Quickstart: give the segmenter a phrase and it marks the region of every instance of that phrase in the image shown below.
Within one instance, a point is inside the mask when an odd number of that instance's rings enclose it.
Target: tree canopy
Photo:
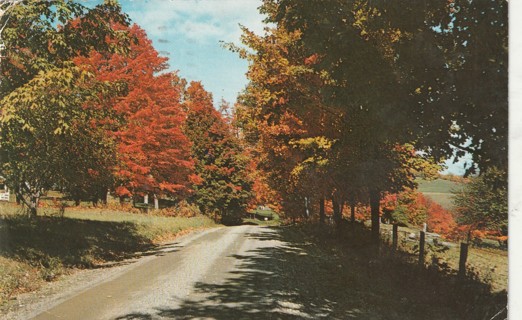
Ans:
[[[245,107],[248,121],[242,121],[248,137],[252,137],[261,147],[263,160],[260,165],[269,167],[273,175],[272,186],[284,192],[285,203],[301,203],[316,192],[332,198],[333,202],[341,205],[348,199],[369,202],[372,209],[372,226],[374,237],[378,237],[379,201],[385,192],[397,192],[414,186],[414,174],[431,175],[439,168],[435,163],[456,154],[459,158],[466,151],[472,154],[474,166],[468,166],[468,174],[498,165],[507,170],[507,29],[507,3],[490,3],[425,1],[419,5],[381,1],[320,1],[266,0],[260,8],[270,26],[263,35],[257,35],[244,27],[242,41],[248,47],[228,46],[250,62],[248,77],[250,82],[240,100]],[[300,204],[293,211],[299,211]]]
[[[192,149],[191,153],[196,162],[195,167],[195,172],[199,180],[194,186],[194,197],[201,210],[210,214],[214,213],[225,222],[234,216],[238,216],[247,206],[251,195],[252,183],[247,172],[249,161],[238,139],[234,136],[230,126],[219,112],[213,107],[211,94],[207,92],[199,82],[191,82],[186,91],[186,95],[184,104],[187,114],[186,124],[184,128],[185,133],[192,143]]]
[[[180,78],[174,73],[161,73],[167,69],[167,58],[160,57],[143,30],[134,24],[127,32],[135,41],[131,44],[129,53],[115,53],[108,55],[94,51],[87,57],[76,58],[74,63],[96,74],[98,81],[108,81],[120,87],[121,95],[116,99],[103,101],[97,108],[106,109],[112,114],[114,122],[113,129],[110,133],[117,143],[119,159],[118,165],[113,168],[117,184],[116,193],[122,196],[150,194],[175,196],[190,190],[190,177],[194,165],[190,155],[190,142],[181,130],[186,116],[182,108]]]

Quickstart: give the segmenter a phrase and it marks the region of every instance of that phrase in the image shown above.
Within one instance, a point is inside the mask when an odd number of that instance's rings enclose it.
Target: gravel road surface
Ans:
[[[433,295],[420,295],[408,288],[402,280],[381,276],[387,269],[361,254],[340,255],[332,248],[324,247],[296,228],[279,227],[239,226],[218,228],[198,231],[180,238],[175,242],[143,254],[141,258],[109,268],[82,271],[50,285],[50,289],[45,289],[14,301],[16,305],[0,319],[65,319],[69,320],[108,319],[140,320],[151,319],[251,319],[255,320],[278,319],[368,319],[376,320],[393,319],[460,319],[446,304],[433,303]]]
[[[277,239],[272,229],[253,226],[241,226],[237,227],[212,229],[186,236],[176,243],[164,247],[152,255],[143,258],[106,279],[100,283],[96,283],[73,296],[43,307],[44,310],[36,310],[25,318],[42,320],[48,319],[155,319],[174,318],[178,319],[199,318],[217,319],[234,318],[270,318],[270,314],[274,313],[285,318],[310,318],[311,315],[301,312],[302,306],[293,302],[281,300],[268,302],[263,300],[271,300],[272,293],[263,281],[263,273],[268,281],[274,276],[273,271],[259,266],[254,269],[249,269],[249,260],[259,255],[263,250],[278,247],[284,247],[285,243]],[[255,275],[254,282],[244,288],[240,288],[243,278],[235,285],[234,280],[242,277],[244,272]],[[257,286],[260,291],[248,297],[249,292]],[[261,310],[255,307],[270,306],[270,310]],[[247,310],[242,309],[246,304],[254,307]],[[251,301],[252,297],[260,301]]]

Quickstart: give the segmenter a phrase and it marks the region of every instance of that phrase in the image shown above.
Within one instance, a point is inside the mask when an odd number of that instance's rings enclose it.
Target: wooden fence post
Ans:
[[[397,250],[398,244],[398,226],[397,224],[393,224],[392,243],[392,248],[394,252]]]
[[[419,252],[419,265],[423,266],[424,265],[425,247],[425,232],[423,231],[420,232]]]
[[[459,273],[458,271],[459,278],[464,278],[466,274],[466,265],[468,253],[468,243],[461,242],[460,250],[459,269]]]

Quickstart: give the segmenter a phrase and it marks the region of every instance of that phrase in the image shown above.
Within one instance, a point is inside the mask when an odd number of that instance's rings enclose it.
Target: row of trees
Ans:
[[[420,172],[428,176],[438,171],[437,162],[469,152],[473,158],[466,174],[499,170],[500,186],[507,185],[507,29],[507,2],[425,1],[421,3],[354,0],[350,1],[329,1],[265,0],[260,8],[270,26],[263,35],[257,35],[245,28],[242,38],[244,46],[228,45],[251,63],[247,74],[250,82],[240,99],[241,105],[238,114],[246,139],[257,144],[261,165],[269,174],[272,187],[279,192],[286,213],[306,214],[308,203],[319,202],[321,220],[325,198],[332,199],[335,220],[340,221],[340,210],[345,202],[353,207],[359,203],[371,205],[372,237],[379,238],[380,200],[385,193],[395,193],[414,186],[414,176]]]
[[[262,36],[244,28],[243,46],[227,45],[251,63],[247,75],[251,79],[231,117],[214,109],[211,95],[197,82],[189,84],[167,69],[167,59],[160,57],[143,30],[132,24],[115,1],[109,0],[91,9],[66,0],[15,2],[1,19],[5,26],[1,34],[7,49],[1,62],[0,173],[35,215],[42,191],[58,187],[75,200],[104,201],[108,190],[121,197],[151,196],[193,200],[204,211],[224,215],[230,211],[240,211],[248,203],[270,203],[290,217],[311,214],[316,208],[323,221],[325,199],[332,203],[334,218],[339,223],[346,203],[354,214],[356,206],[370,205],[373,237],[378,239],[382,197],[414,187],[415,175],[436,176],[439,160],[468,152],[474,157],[467,174],[495,172],[495,179],[485,179],[501,202],[506,203],[507,167],[507,2],[485,2],[425,1],[421,4],[372,1],[265,0],[260,8],[270,26]]]
[[[107,1],[91,9],[70,1],[57,0],[53,1],[26,1],[10,8],[8,21],[2,35],[6,46],[6,58],[1,61],[0,173],[15,192],[19,200],[28,206],[32,215],[36,215],[40,196],[47,190],[58,187],[78,203],[84,200],[96,202],[105,201],[108,191],[122,198],[153,197],[157,208],[159,198],[166,197],[175,200],[187,199],[198,204],[204,213],[217,213],[217,217],[243,209],[250,199],[252,182],[248,177],[249,162],[242,145],[233,132],[231,122],[214,109],[211,95],[197,82],[188,84],[174,72],[167,72],[167,59],[159,56],[142,28],[130,22],[116,1]]]

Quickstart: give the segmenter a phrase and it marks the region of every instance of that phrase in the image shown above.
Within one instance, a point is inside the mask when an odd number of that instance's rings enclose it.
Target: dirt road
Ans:
[[[233,227],[208,230],[183,238],[180,242],[167,246],[150,257],[146,257],[129,268],[125,269],[123,273],[87,289],[82,292],[35,315],[32,319],[144,319],[208,317],[225,318],[230,310],[229,316],[247,317],[241,311],[245,304],[263,305],[273,294],[265,284],[252,282],[249,286],[244,288],[244,296],[235,294],[243,288],[233,288],[235,279],[248,269],[248,259],[253,258],[265,249],[284,246],[283,242],[274,237],[274,230],[252,226]],[[274,308],[263,310],[249,309],[253,317],[266,318],[266,311],[274,312],[300,318],[310,316],[300,311],[302,306],[282,301],[270,301]],[[258,276],[265,274],[268,282],[273,275],[273,271],[260,269],[251,271],[254,280],[262,281]],[[267,289],[266,296],[257,292],[249,297],[250,291],[258,285]],[[256,302],[251,299],[261,299]],[[230,291],[225,288],[231,286]]]
[[[387,269],[384,265],[380,270],[358,255],[341,258],[334,252],[309,241],[308,237],[292,228],[282,227],[276,228],[252,226],[241,226],[200,231],[181,238],[176,242],[153,251],[138,260],[127,265],[103,270],[89,270],[101,278],[82,285],[57,299],[44,299],[38,307],[8,315],[7,319],[221,319],[417,319],[421,314],[426,319],[458,319],[454,312],[441,304],[433,305],[433,296],[418,295],[408,289],[400,279],[390,279],[383,287],[381,274]],[[74,283],[67,286],[74,288]]]

